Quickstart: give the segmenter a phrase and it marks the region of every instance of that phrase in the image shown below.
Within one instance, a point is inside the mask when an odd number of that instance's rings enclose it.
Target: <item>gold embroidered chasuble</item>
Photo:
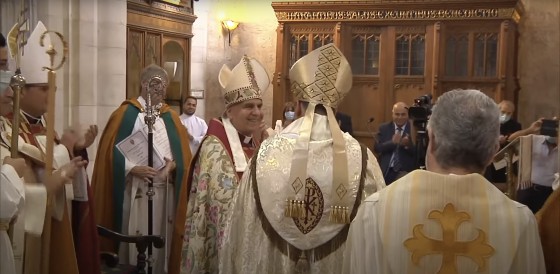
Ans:
[[[228,217],[228,225],[220,258],[220,273],[294,273],[299,260],[303,260],[308,264],[310,273],[341,273],[341,262],[348,225],[331,222],[329,216],[333,199],[331,196],[333,183],[332,174],[332,140],[326,117],[315,114],[309,145],[308,177],[301,185],[289,183],[291,160],[293,151],[303,119],[296,120],[279,134],[264,141],[261,145],[256,160],[244,174],[233,201],[233,207]],[[344,137],[348,158],[349,194],[346,201],[352,210],[369,195],[385,186],[381,171],[375,158],[369,150],[361,150],[360,144],[346,133]],[[284,216],[286,201],[294,190],[299,189],[300,197],[305,205],[305,217],[293,218]],[[367,161],[363,156],[363,151],[367,156]]]
[[[189,182],[186,186],[189,190],[186,213],[178,211],[177,217],[186,215],[184,234],[180,256],[180,273],[218,273],[219,258],[219,251],[223,245],[223,237],[227,222],[226,218],[231,208],[231,204],[235,191],[239,185],[239,179],[242,173],[236,171],[235,161],[231,151],[231,145],[221,120],[214,119],[209,122],[208,132],[194,158]],[[255,150],[253,142],[241,143],[243,156],[248,161]],[[186,202],[181,199],[180,203]],[[171,262],[173,268],[174,261]]]
[[[545,273],[543,254],[539,238],[535,217],[527,207],[511,200],[479,174],[459,175],[443,175],[417,169],[381,191],[367,198],[363,204],[350,228],[343,264],[344,273],[380,273],[384,274],[417,273],[463,274],[478,273]]]

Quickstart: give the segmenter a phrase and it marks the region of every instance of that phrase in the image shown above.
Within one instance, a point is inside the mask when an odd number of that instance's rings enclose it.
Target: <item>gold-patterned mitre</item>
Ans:
[[[252,99],[262,99],[262,93],[266,91],[270,83],[269,77],[263,65],[255,59],[244,55],[240,62],[231,70],[224,64],[221,69],[219,75],[219,82],[223,89],[223,95],[225,99],[226,108],[240,102]]]
[[[40,41],[41,35],[48,30],[40,20],[37,25],[29,37],[24,48],[24,53],[21,57],[20,62],[21,72],[25,79],[27,84],[44,84],[48,83],[48,71],[43,69],[43,67],[51,67],[50,57],[46,52],[47,48],[41,46]],[[50,35],[47,33],[42,41],[46,45],[51,45]]]
[[[352,85],[352,75],[351,68],[347,60],[342,53],[334,44],[330,43],[314,50],[305,56],[299,59],[292,67],[289,72],[291,84],[291,90],[297,100],[311,102],[309,103],[320,104],[331,107],[336,108],[350,89]]]

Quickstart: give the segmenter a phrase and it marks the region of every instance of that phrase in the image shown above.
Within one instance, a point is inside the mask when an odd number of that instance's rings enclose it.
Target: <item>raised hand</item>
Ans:
[[[84,167],[87,163],[87,161],[82,159],[82,157],[78,156],[80,157],[75,157],[68,163],[63,166],[57,170],[53,172],[52,176],[47,179],[44,184],[46,188],[48,193],[55,193],[61,189],[64,184],[71,183],[76,173],[79,169]]]
[[[76,150],[80,150],[85,149],[92,145],[98,133],[98,126],[96,125],[90,125],[89,127],[82,138],[80,138],[80,141],[76,143],[75,148]]]
[[[65,130],[60,139],[60,143],[64,145],[68,150],[68,151],[73,152],[77,142],[79,138],[77,133],[74,129],[70,128],[66,130]]]

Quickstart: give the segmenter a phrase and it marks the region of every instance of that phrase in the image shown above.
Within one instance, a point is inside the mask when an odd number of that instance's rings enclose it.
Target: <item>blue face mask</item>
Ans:
[[[293,111],[286,111],[284,115],[287,120],[294,120],[295,118],[295,112]]]

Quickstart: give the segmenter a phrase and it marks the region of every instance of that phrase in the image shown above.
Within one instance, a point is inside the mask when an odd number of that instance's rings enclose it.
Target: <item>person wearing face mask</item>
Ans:
[[[292,102],[287,102],[284,109],[284,118],[282,122],[282,127],[284,128],[286,127],[294,121],[296,117],[295,110],[295,108]]]
[[[514,133],[521,130],[521,124],[515,120],[512,116],[515,110],[515,106],[512,101],[506,100],[502,100],[498,105],[500,112],[500,135],[499,137],[500,149],[504,147],[512,140],[514,140],[509,137]],[[506,171],[506,167],[496,170],[494,165],[490,165],[486,170],[485,177],[490,181],[494,183],[505,183],[507,180]]]
[[[148,181],[153,178],[153,217],[153,235],[171,235],[172,224],[167,220],[174,220],[175,202],[182,185],[186,184],[191,155],[187,130],[182,124],[178,114],[163,102],[167,90],[168,76],[165,70],[154,63],[143,69],[140,76],[140,97],[124,101],[119,108],[112,113],[100,139],[93,173],[92,186],[95,192],[95,210],[97,224],[127,235],[148,235],[147,211],[148,207]],[[153,127],[154,148],[161,154],[161,158],[154,157],[154,167],[147,166],[147,162],[133,162],[132,158],[125,155],[117,146],[125,139],[136,147],[141,146],[144,151],[148,151],[147,137],[142,143],[142,135],[147,136],[148,130],[145,122],[147,93],[150,92],[151,101],[156,117]],[[118,248],[120,263],[136,265],[137,252],[134,244],[121,243]],[[153,250],[153,273],[166,273],[166,249],[170,247],[166,238],[166,247]],[[101,239],[101,250],[115,252],[116,245],[108,239]],[[157,77],[162,80],[155,85],[151,80]]]
[[[501,113],[500,118],[500,146],[502,147],[506,145],[508,141],[508,137],[513,133],[522,129],[521,124],[515,120],[512,116],[515,110],[515,106],[512,101],[507,100],[503,100],[498,105]]]
[[[283,111],[283,115],[284,113],[282,120],[277,120],[275,126],[274,130],[271,135],[279,134],[282,130],[292,123],[296,118],[295,107],[293,103],[294,102],[286,102]]]

